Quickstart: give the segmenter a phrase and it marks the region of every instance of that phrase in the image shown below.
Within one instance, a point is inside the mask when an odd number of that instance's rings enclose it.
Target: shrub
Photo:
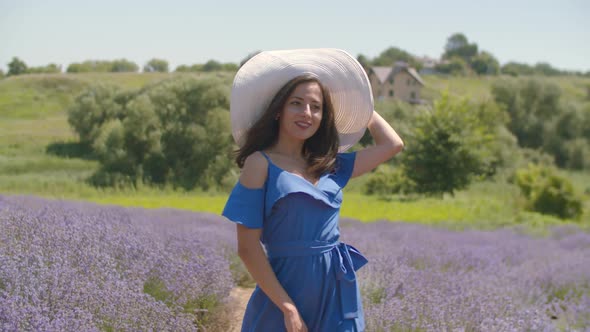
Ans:
[[[144,88],[134,92],[121,92],[111,86],[94,86],[79,96],[69,112],[69,121],[79,135],[80,141],[92,147],[93,152],[101,164],[100,170],[90,179],[91,183],[101,186],[121,186],[140,183],[169,184],[189,190],[199,186],[205,189],[217,186],[224,186],[228,179],[225,174],[232,174],[231,151],[232,145],[229,114],[229,94],[222,82],[215,80],[200,80],[193,77],[177,77]]]
[[[530,164],[527,169],[521,169],[516,172],[516,183],[520,187],[522,194],[527,198],[527,209],[545,214],[554,215],[563,219],[577,219],[582,215],[583,211],[582,201],[574,192],[573,185],[567,178],[557,175],[554,169],[549,167],[539,166]]]
[[[123,106],[116,97],[120,92],[118,88],[112,85],[98,84],[89,87],[87,90],[77,97],[73,105],[68,110],[68,121],[78,135],[81,143],[85,144],[92,145],[100,133],[101,126],[108,121],[116,119],[121,119],[124,117]]]
[[[472,104],[465,100],[457,100],[450,98],[447,94],[443,94],[442,98],[436,102],[433,111],[421,114],[416,120],[413,132],[408,135],[406,149],[401,157],[401,162],[408,178],[416,184],[415,188],[416,192],[432,195],[453,194],[455,190],[465,188],[476,176],[486,176],[494,173],[499,160],[498,151],[500,142],[497,138],[499,128],[502,122],[495,116],[497,108]]]
[[[368,175],[368,179],[363,189],[363,193],[370,195],[388,195],[408,192],[411,191],[412,183],[405,175],[401,168],[394,168],[386,164],[383,164],[378,167],[375,172]]]

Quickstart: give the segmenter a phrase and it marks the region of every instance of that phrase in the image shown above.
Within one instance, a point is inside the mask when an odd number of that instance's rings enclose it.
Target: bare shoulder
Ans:
[[[267,176],[268,161],[266,159],[260,152],[255,152],[250,155],[245,159],[244,164],[240,177],[240,181],[242,185],[248,188],[261,188],[264,184],[266,180]]]

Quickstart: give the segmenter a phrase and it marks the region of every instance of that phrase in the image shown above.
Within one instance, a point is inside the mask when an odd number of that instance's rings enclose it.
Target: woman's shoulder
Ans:
[[[251,154],[245,159],[244,163],[240,177],[240,181],[242,185],[248,188],[259,188],[263,186],[265,182],[267,177],[268,161],[260,151],[258,151]]]

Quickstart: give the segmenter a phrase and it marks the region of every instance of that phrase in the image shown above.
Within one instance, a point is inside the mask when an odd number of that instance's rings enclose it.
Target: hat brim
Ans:
[[[338,49],[300,49],[296,50],[267,51],[259,53],[249,60],[240,68],[235,77],[232,88],[230,102],[230,112],[233,138],[240,147],[245,143],[245,134],[262,115],[278,91],[293,78],[306,74],[311,74],[317,76],[319,81],[326,87],[331,98],[335,113],[335,124],[339,135],[340,143],[339,152],[345,151],[358,142],[363,135],[370,119],[374,108],[371,86],[365,71],[357,60],[345,51]]]

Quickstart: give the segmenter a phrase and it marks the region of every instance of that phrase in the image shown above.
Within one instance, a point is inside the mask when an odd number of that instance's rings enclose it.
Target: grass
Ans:
[[[54,147],[72,147],[77,139],[67,123],[66,111],[78,93],[90,84],[98,81],[111,83],[129,89],[141,87],[177,74],[92,73],[83,74],[25,75],[0,80],[0,194],[27,194],[59,199],[87,200],[102,204],[156,208],[167,207],[220,214],[228,193],[210,192],[188,192],[146,187],[135,189],[98,189],[83,182],[100,166],[95,160],[58,156],[47,151]],[[345,199],[342,209],[342,216],[367,221],[382,220],[403,221],[457,228],[471,227],[482,228],[495,228],[505,225],[524,224],[542,227],[562,222],[555,218],[534,213],[523,211],[517,188],[509,184],[488,182],[478,183],[452,197],[411,199],[406,197],[374,197],[361,194],[366,177],[351,180],[346,190]],[[443,89],[458,95],[468,95],[474,98],[489,98],[489,86],[499,78],[451,78],[428,76],[424,78],[427,84],[422,94],[428,98],[437,98]],[[590,173],[565,172],[580,193],[586,192],[584,220],[590,221]],[[551,78],[562,87],[564,93],[581,99],[585,97],[588,78]],[[219,76],[230,85],[232,73],[210,73],[206,74],[189,74],[207,77]]]

